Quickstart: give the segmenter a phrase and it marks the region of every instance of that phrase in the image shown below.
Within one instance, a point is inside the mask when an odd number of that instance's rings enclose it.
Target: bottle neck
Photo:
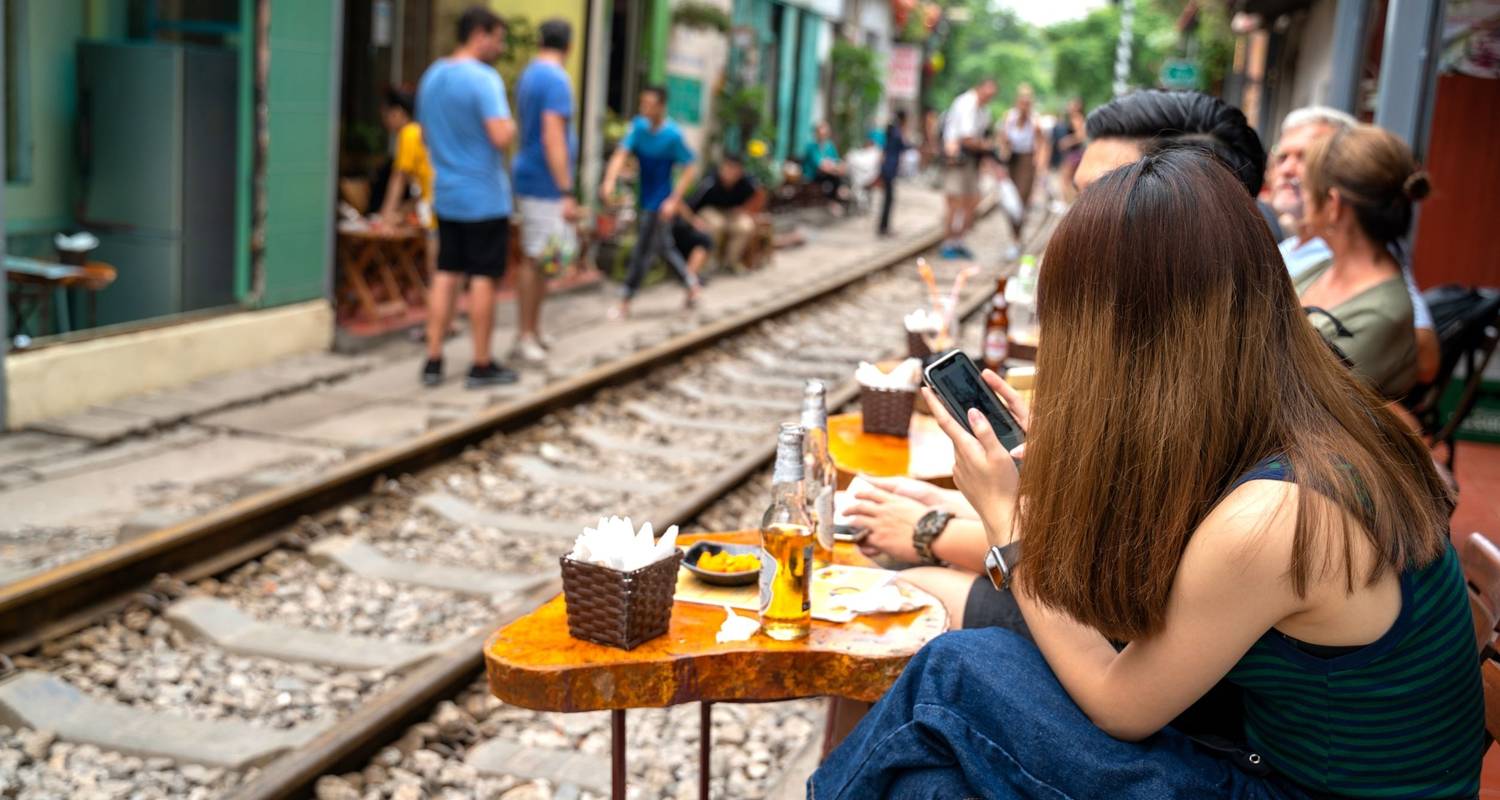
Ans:
[[[815,400],[810,400],[804,404],[801,414],[801,425],[807,429],[827,430],[828,425],[827,418],[827,410],[822,398]]]

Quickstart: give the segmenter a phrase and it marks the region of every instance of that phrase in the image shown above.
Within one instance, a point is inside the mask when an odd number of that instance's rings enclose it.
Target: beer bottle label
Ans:
[[[991,364],[1002,365],[1008,354],[1008,344],[1006,332],[1000,328],[987,332],[984,344],[984,362]]]
[[[759,583],[760,593],[760,610],[762,614],[767,613],[771,607],[774,591],[773,587],[779,564],[771,554],[769,549],[763,547],[760,554],[761,562]]]
[[[811,544],[804,548],[803,559],[804,569],[811,571],[813,560],[813,548]],[[802,595],[802,610],[804,613],[810,611],[810,591],[804,591]],[[810,574],[806,580],[811,581]],[[808,584],[803,585],[808,587]]]

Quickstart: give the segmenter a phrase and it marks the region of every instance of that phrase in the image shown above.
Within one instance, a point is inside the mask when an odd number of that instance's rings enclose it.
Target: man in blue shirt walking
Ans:
[[[458,23],[458,47],[450,57],[437,60],[424,74],[418,86],[417,113],[435,173],[433,207],[438,220],[439,256],[430,294],[426,361],[421,376],[423,384],[434,387],[442,382],[442,344],[453,313],[456,292],[466,277],[469,282],[469,314],[475,356],[465,384],[471,388],[516,382],[517,374],[491,360],[491,342],[496,284],[504,274],[508,251],[511,204],[511,193],[501,151],[511,143],[515,132],[500,75],[489,65],[503,53],[506,29],[502,20],[483,6],[475,6],[464,12]]]
[[[701,290],[698,277],[690,271],[674,246],[671,234],[672,222],[682,205],[682,198],[695,179],[694,156],[677,125],[666,117],[666,90],[653,85],[642,91],[639,100],[639,114],[609,162],[600,190],[601,198],[608,205],[615,194],[616,183],[630,156],[636,156],[639,170],[637,237],[630,259],[620,304],[611,310],[611,318],[619,319],[628,316],[630,302],[657,256],[665,260],[687,289],[686,306],[694,307]],[[684,166],[674,186],[672,172],[679,164]]]
[[[573,225],[579,215],[574,197],[573,168],[577,146],[573,126],[573,95],[569,77],[563,66],[571,43],[571,25],[563,19],[549,19],[539,26],[540,48],[515,87],[522,143],[514,164],[517,212],[519,216],[522,260],[517,275],[518,334],[512,356],[532,364],[546,360],[547,352],[540,330],[540,311],[546,288],[541,266],[554,263],[560,267],[577,253],[577,241]]]

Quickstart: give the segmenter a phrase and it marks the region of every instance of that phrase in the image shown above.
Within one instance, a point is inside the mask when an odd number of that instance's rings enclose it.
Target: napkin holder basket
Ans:
[[[644,642],[666,633],[670,623],[679,566],[683,552],[675,549],[672,554],[644,567],[628,572],[624,572],[599,565],[574,560],[565,555],[560,560],[569,632],[573,637],[604,645],[630,650]]]
[[[862,429],[865,433],[897,436],[903,438],[908,437],[917,394],[914,389],[902,390],[880,389],[861,386]]]

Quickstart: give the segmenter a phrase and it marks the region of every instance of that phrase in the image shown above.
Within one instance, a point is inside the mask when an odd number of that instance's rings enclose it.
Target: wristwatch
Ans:
[[[937,566],[943,563],[936,558],[932,550],[933,541],[942,533],[954,515],[946,511],[938,510],[931,510],[922,516],[916,524],[913,535],[913,546],[922,563],[931,566]]]
[[[996,590],[1006,590],[1011,586],[1013,570],[1020,557],[1020,541],[1016,540],[1004,546],[991,546],[985,558],[985,570]]]

